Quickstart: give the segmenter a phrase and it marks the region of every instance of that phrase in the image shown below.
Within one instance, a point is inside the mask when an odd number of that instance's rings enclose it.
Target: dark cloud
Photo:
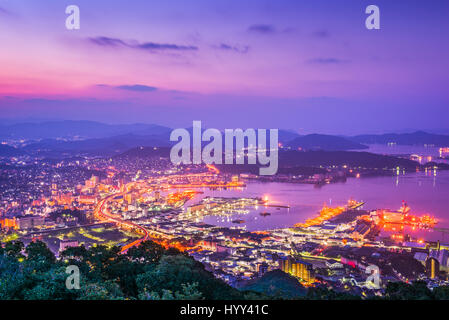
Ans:
[[[267,34],[288,34],[297,32],[296,28],[290,27],[282,28],[278,28],[273,25],[265,24],[256,24],[250,26],[247,31],[252,33]]]
[[[317,64],[339,64],[348,63],[349,61],[336,58],[313,58],[315,59],[311,59],[307,60],[308,63]]]
[[[251,25],[248,29],[249,33],[250,32],[265,34],[271,34],[276,33],[276,29],[273,25],[263,24],[257,24],[255,25]]]
[[[98,84],[97,87],[101,87],[117,89],[122,90],[132,91],[139,92],[151,92],[156,91],[159,89],[158,88],[150,86],[138,84],[128,85],[111,86],[104,84]]]
[[[87,39],[94,44],[99,46],[118,47],[125,47],[133,49],[152,51],[163,51],[168,50],[179,51],[194,50],[198,50],[198,47],[195,46],[161,43],[148,42],[140,43],[136,41],[126,41],[116,38],[111,38],[102,36],[100,37],[92,37]]]
[[[198,47],[194,46],[188,46],[172,44],[162,44],[156,43],[149,42],[145,43],[139,44],[134,47],[147,50],[198,50]]]
[[[225,43],[221,43],[220,45],[213,47],[220,50],[229,51],[233,51],[239,53],[247,53],[249,50],[249,46],[238,46],[230,45]]]
[[[150,92],[155,91],[158,89],[155,87],[143,85],[136,84],[134,85],[125,85],[117,86],[116,88],[118,89],[131,91],[144,92]]]
[[[104,37],[97,37],[93,38],[89,38],[89,41],[97,45],[102,46],[120,47],[121,46],[128,46],[128,44],[123,41],[119,39]]]

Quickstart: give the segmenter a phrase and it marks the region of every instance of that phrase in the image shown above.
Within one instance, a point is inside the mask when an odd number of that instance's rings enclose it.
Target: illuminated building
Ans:
[[[371,229],[371,225],[370,223],[363,220],[358,220],[354,229],[352,233],[353,238],[356,239],[361,239],[365,238],[366,235],[368,235]]]
[[[202,247],[207,250],[216,251],[217,251],[217,244],[221,243],[220,242],[216,240],[212,239],[205,239],[200,242],[201,247]]]
[[[128,193],[127,195],[126,193],[124,197],[125,199],[128,204],[132,204],[135,199],[135,197],[133,193]]]
[[[73,198],[71,193],[66,193],[68,194],[62,194],[58,195],[56,199],[58,203],[58,204],[63,205],[71,205],[73,201]]]
[[[99,178],[96,176],[92,176],[90,179],[85,181],[85,187],[88,188],[95,188],[98,184],[99,182]]]
[[[52,196],[56,196],[58,193],[57,188],[58,190],[57,185],[58,184],[52,184],[51,188],[51,192]]]
[[[404,216],[402,212],[398,211],[382,210],[377,210],[377,214],[380,218],[383,221],[387,223],[399,223],[403,221],[404,220]]]
[[[357,261],[352,259],[344,258],[346,257],[341,257],[340,261],[343,265],[347,265],[353,268],[357,268],[359,265]]]
[[[17,218],[8,219],[10,218],[3,218],[5,219],[1,219],[0,222],[1,228],[11,228],[18,229],[18,225],[16,219]]]
[[[198,205],[194,205],[187,208],[187,213],[191,213],[192,214],[205,209],[206,206],[203,204],[196,204]]]
[[[18,228],[22,230],[25,229],[30,229],[44,224],[45,218],[40,216],[23,216],[21,217],[17,217],[16,221],[17,221]]]
[[[260,276],[264,275],[269,269],[269,265],[265,262],[261,262],[263,263],[258,263],[257,266],[257,272],[259,276]]]
[[[449,270],[449,251],[446,249],[441,249],[441,244],[440,246],[439,241],[436,246],[436,249],[432,248],[429,249],[429,258],[433,258],[437,260],[439,264],[439,270],[442,271],[448,272]]]
[[[78,198],[78,202],[81,204],[95,204],[96,202],[96,197],[87,195],[80,195]]]
[[[94,187],[98,185],[99,181],[99,177],[96,176],[92,176],[90,180],[91,180],[93,185],[94,185]]]
[[[32,204],[30,205],[33,206],[40,206],[44,203],[43,202],[42,200],[33,200]]]
[[[79,245],[78,241],[76,240],[72,240],[65,238],[64,239],[60,241],[59,250],[59,252],[61,252],[65,250],[66,248],[73,247],[78,247]]]
[[[296,260],[292,258],[287,258],[279,260],[280,268],[282,271],[309,283],[314,281],[313,271],[312,264],[300,260]]]
[[[439,153],[440,157],[443,157],[443,155],[449,154],[449,147],[444,147],[446,148],[441,148],[439,149]]]
[[[426,261],[426,274],[430,279],[434,279],[438,277],[439,273],[439,262],[436,258],[432,257],[429,257]]]

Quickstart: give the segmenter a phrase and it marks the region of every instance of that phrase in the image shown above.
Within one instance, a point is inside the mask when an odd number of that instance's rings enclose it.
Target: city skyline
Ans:
[[[0,106],[3,122],[36,119],[51,120],[91,120],[109,123],[153,123],[174,127],[187,127],[194,120],[201,120],[210,127],[257,127],[291,129],[304,133],[354,134],[376,132],[400,132],[419,129],[441,131],[447,129],[446,123],[448,95],[445,89],[448,78],[446,73],[448,44],[442,39],[449,26],[445,18],[449,8],[447,3],[437,0],[430,5],[418,1],[398,2],[377,1],[381,14],[381,30],[366,30],[365,25],[367,1],[337,2],[320,1],[311,3],[281,2],[197,2],[191,4],[175,1],[163,3],[131,2],[79,2],[81,30],[66,30],[65,24],[67,4],[42,1],[26,4],[20,1],[1,1],[0,6],[0,38],[4,45],[0,58]]]
[[[277,316],[279,311],[316,310],[316,303],[307,308],[307,300],[338,301],[449,300],[449,216],[447,203],[449,186],[449,58],[449,2],[445,0],[243,0],[131,0],[98,1],[0,0],[0,239],[0,301],[74,301],[78,300],[123,301],[161,310],[167,316]]]

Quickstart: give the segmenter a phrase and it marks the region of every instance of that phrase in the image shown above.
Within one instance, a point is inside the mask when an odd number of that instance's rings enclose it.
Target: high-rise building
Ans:
[[[90,180],[91,180],[92,183],[94,187],[98,185],[99,181],[99,178],[100,177],[96,176],[93,175]]]
[[[51,192],[52,196],[56,196],[58,193],[58,188],[57,184],[53,183],[51,186]]]
[[[303,281],[308,282],[313,282],[314,278],[312,264],[301,260],[296,260],[290,257],[288,258],[284,258],[279,261],[280,269],[286,273],[296,277]]]
[[[31,215],[27,215],[29,216],[21,216],[16,219],[18,227],[20,230],[29,229],[39,226],[43,225],[45,220],[45,218],[41,216]]]
[[[426,261],[426,274],[428,278],[432,279],[436,279],[439,275],[439,262],[436,258],[432,257],[428,257],[428,258]]]
[[[78,247],[79,244],[77,240],[76,239],[72,239],[64,238],[64,239],[60,241],[59,250],[59,252],[61,252],[65,250],[66,248],[71,247]]]
[[[258,263],[257,266],[257,271],[259,276],[263,276],[269,269],[269,265],[265,262],[261,262],[263,263]]]

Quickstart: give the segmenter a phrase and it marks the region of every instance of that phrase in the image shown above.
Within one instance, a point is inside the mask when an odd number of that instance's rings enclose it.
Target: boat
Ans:
[[[411,209],[404,200],[402,201],[402,205],[400,209],[396,211],[392,211],[387,209],[381,209],[377,210],[377,215],[380,221],[383,225],[390,224],[395,224],[412,226],[424,229],[433,227],[437,222],[435,218],[427,214],[422,216],[418,216],[410,214]]]
[[[268,212],[261,212],[260,215],[266,217],[264,216],[269,216],[272,214]]]
[[[238,220],[233,220],[232,223],[239,224],[245,223],[247,221],[240,219],[236,219]]]

